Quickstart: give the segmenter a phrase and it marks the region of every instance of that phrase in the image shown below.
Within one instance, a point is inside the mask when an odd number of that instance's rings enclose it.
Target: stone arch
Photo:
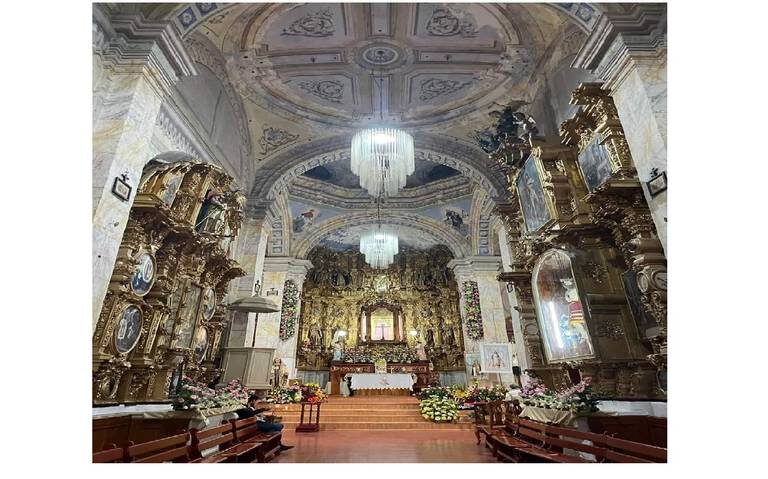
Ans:
[[[248,202],[254,207],[268,205],[272,203],[280,191],[285,191],[293,179],[314,167],[337,161],[349,161],[351,135],[341,135],[312,142],[308,142],[288,150],[274,158],[267,164],[263,165],[257,173]],[[485,164],[487,156],[478,149],[455,140],[446,139],[432,134],[420,133],[415,136],[416,159],[447,165],[457,170],[487,191],[489,195],[495,198],[504,193],[505,179],[498,170],[491,169],[491,165]]]
[[[470,247],[466,240],[437,220],[414,214],[404,214],[400,212],[388,212],[381,215],[381,225],[388,225],[426,235],[438,243],[447,246],[456,259],[470,255]],[[304,236],[298,239],[292,246],[291,251],[292,255],[298,258],[305,258],[312,249],[319,244],[320,240],[326,237],[333,231],[343,228],[350,228],[359,226],[376,224],[376,220],[367,212],[360,212],[333,218],[325,222],[318,224]]]

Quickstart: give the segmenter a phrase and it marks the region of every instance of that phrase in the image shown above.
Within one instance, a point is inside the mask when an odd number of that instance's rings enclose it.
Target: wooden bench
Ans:
[[[222,425],[217,427],[207,428],[202,430],[192,429],[190,431],[191,440],[190,443],[190,456],[193,463],[209,463],[236,462],[237,455],[228,451],[234,443],[234,434],[230,423],[226,422]],[[217,453],[203,457],[203,452],[217,447]]]
[[[127,448],[127,457],[130,462],[149,463],[176,462],[184,463],[189,462],[190,458],[188,444],[190,434],[187,432],[165,438],[134,445],[132,441]]]
[[[597,435],[601,437],[593,439],[593,443],[606,448],[605,462],[630,463],[644,462],[667,463],[667,449],[655,446],[635,442],[604,435]]]
[[[280,449],[282,432],[274,432],[266,433],[258,430],[258,420],[254,417],[240,420],[230,420],[235,443],[234,448],[231,448],[227,451],[235,451],[237,455],[237,462],[245,462],[241,459],[255,458],[258,462],[268,462],[280,453]]]
[[[99,452],[93,453],[92,463],[107,463],[126,462],[126,453],[125,449],[121,447],[119,448],[114,444],[109,444],[107,449]]]
[[[479,402],[474,404],[474,414],[475,418],[474,431],[478,445],[480,444],[483,436],[487,437],[495,432],[496,429],[500,429],[504,427],[504,414],[503,401],[495,401],[491,402]]]
[[[616,438],[610,436],[550,425],[508,414],[504,429],[496,430],[486,437],[486,443],[492,449],[493,455],[503,461],[522,462],[639,462],[666,462],[666,449]],[[578,452],[578,456],[565,453],[566,449]]]

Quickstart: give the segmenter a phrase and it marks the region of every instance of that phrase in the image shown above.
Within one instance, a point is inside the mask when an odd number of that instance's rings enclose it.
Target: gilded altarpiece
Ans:
[[[573,93],[572,102],[584,106],[573,119],[562,124],[560,145],[542,137],[514,143],[514,151],[497,151],[492,155],[506,171],[510,192],[507,203],[497,207],[504,221],[511,252],[511,270],[501,274],[500,279],[513,285],[531,374],[538,375],[553,387],[564,387],[585,376],[592,377],[597,389],[622,397],[654,397],[660,394],[655,375],[663,361],[655,361],[657,348],[653,338],[646,338],[645,327],[640,332],[633,312],[632,295],[626,291],[627,270],[636,271],[643,304],[650,312],[654,299],[640,282],[663,268],[664,260],[647,207],[638,183],[624,135],[610,96],[595,84],[583,84]],[[536,175],[529,174],[534,166]]]
[[[336,252],[324,247],[316,247],[308,256],[314,267],[308,274],[302,290],[302,303],[299,333],[298,367],[302,370],[327,370],[340,341],[349,358],[356,347],[364,345],[372,348],[405,347],[414,353],[421,343],[436,371],[464,371],[462,323],[459,311],[458,286],[447,264],[453,257],[448,248],[437,246],[425,251],[403,247],[392,265],[386,270],[373,269],[365,263],[364,256],[355,251]]]
[[[214,165],[186,161],[175,163],[151,163],[146,167],[133,204],[100,316],[93,337],[93,404],[164,402],[168,400],[172,380],[178,379],[180,373],[211,383],[221,372],[213,365],[226,321],[222,303],[230,280],[246,274],[230,256],[231,245],[241,226],[245,198],[237,189],[231,177]]]

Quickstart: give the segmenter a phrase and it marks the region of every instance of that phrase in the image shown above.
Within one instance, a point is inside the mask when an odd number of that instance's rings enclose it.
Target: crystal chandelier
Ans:
[[[360,238],[360,252],[365,255],[366,262],[374,269],[386,269],[393,263],[394,257],[398,252],[399,248],[398,239],[396,235],[380,228],[363,233]]]
[[[352,139],[351,152],[351,171],[359,177],[361,187],[367,190],[371,196],[378,197],[382,195],[393,196],[406,184],[407,176],[413,173],[415,168],[414,155],[414,145],[412,136],[405,132],[391,128],[374,128],[357,132]]]

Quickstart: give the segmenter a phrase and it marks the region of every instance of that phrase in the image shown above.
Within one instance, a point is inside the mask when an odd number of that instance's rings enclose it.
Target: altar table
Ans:
[[[397,373],[375,374],[377,373],[354,373],[349,375],[351,376],[351,387],[353,390],[372,389],[406,389],[411,390],[414,384],[414,380],[411,374]]]

